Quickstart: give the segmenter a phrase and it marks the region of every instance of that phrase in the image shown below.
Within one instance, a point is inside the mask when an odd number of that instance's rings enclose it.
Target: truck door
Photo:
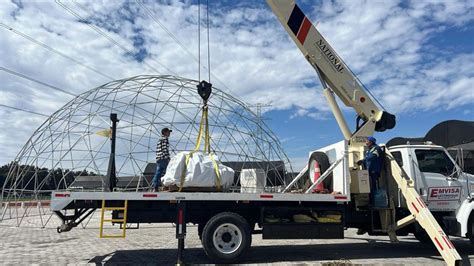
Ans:
[[[415,149],[415,158],[414,162],[416,174],[421,182],[417,182],[417,189],[427,204],[430,210],[441,211],[455,211],[459,205],[463,188],[461,182],[453,176],[456,170],[454,163],[444,150],[432,149]]]
[[[401,207],[405,207],[406,209],[406,203],[404,198],[402,195],[401,191],[396,183],[393,179],[389,179],[389,195],[394,199],[396,206]],[[404,160],[407,160],[402,156],[402,152],[399,150],[390,150],[390,151],[398,165],[407,173],[414,178],[415,176],[411,174],[411,172],[406,167],[407,164],[404,164]]]

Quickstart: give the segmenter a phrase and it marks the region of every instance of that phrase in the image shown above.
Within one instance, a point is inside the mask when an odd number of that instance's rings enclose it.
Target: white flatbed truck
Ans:
[[[374,208],[368,205],[369,186],[366,172],[355,163],[364,156],[363,140],[374,132],[394,128],[396,118],[376,105],[355,76],[333,50],[294,2],[282,0],[268,0],[268,4],[317,73],[324,87],[324,92],[346,140],[311,153],[308,165],[280,193],[196,192],[104,192],[58,191],[52,193],[51,208],[63,222],[57,232],[69,231],[98,209],[102,209],[100,236],[106,237],[102,230],[103,222],[119,223],[123,228],[123,234],[108,237],[125,237],[126,223],[176,223],[176,237],[178,241],[178,262],[181,262],[187,223],[197,224],[205,253],[216,262],[236,262],[251,245],[252,234],[262,234],[263,239],[325,239],[344,238],[344,228],[360,228],[376,234],[388,234],[391,240],[396,241],[396,234],[406,234],[414,231],[415,225],[430,238],[448,265],[460,265],[461,259],[453,245],[428,208],[424,200],[417,192],[417,179],[413,179],[399,165],[393,155],[386,149],[384,178],[390,202],[388,208]],[[362,123],[355,132],[351,133],[334,99],[335,93],[343,103],[355,109]],[[315,161],[319,162],[322,174],[311,186],[301,193],[290,193],[291,187],[301,179],[314,174],[313,166]],[[314,194],[312,189],[328,179],[332,180],[331,189],[333,194]],[[459,215],[468,225],[461,227],[460,234],[469,237],[472,233],[472,215]],[[471,195],[462,195],[469,204],[463,206],[463,210],[472,210]],[[112,219],[104,219],[104,210],[112,210]],[[395,152],[409,149],[393,147]],[[294,217],[305,217],[311,220],[298,219]]]

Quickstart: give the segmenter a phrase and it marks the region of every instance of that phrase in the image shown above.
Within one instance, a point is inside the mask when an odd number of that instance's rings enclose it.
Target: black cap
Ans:
[[[168,128],[166,127],[161,130],[161,134],[163,134],[167,132],[171,132],[173,131]]]

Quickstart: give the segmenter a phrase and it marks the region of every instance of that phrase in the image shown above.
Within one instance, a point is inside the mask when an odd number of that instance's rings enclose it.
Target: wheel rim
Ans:
[[[315,182],[314,177],[315,171],[314,167],[315,169],[314,163],[315,165],[316,160],[311,160],[309,164],[310,165],[309,170],[309,178],[312,184],[316,183]]]
[[[242,233],[240,229],[236,225],[227,223],[221,225],[214,231],[213,238],[213,243],[215,248],[220,252],[225,254],[229,254],[233,253],[238,250],[242,243]]]

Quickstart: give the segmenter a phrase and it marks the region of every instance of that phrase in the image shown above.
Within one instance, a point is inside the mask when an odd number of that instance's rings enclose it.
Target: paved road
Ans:
[[[76,228],[69,232],[58,234],[54,227],[59,222],[53,218],[45,229],[36,228],[40,223],[39,217],[26,217],[20,228],[16,227],[13,221],[4,221],[0,223],[0,264],[51,264],[58,265],[71,264],[104,263],[108,265],[127,264],[171,265],[175,263],[177,242],[174,238],[175,228],[168,224],[156,225],[142,225],[139,230],[127,230],[127,239],[98,239],[98,214],[92,218],[86,229]],[[345,240],[332,240],[264,241],[257,234],[253,239],[252,248],[241,262],[248,264],[316,264],[338,263],[355,264],[389,264],[393,265],[416,264],[445,265],[434,247],[418,243],[413,237],[400,237],[401,243],[390,244],[387,237],[363,236],[356,235],[355,230],[347,230]],[[191,263],[204,264],[213,263],[206,256],[197,235],[197,227],[188,227],[188,236],[186,240],[186,250],[184,256],[184,262]],[[464,260],[463,265],[469,265],[474,262],[474,247],[465,239],[454,239],[454,243]],[[108,232],[115,230],[109,227]]]

